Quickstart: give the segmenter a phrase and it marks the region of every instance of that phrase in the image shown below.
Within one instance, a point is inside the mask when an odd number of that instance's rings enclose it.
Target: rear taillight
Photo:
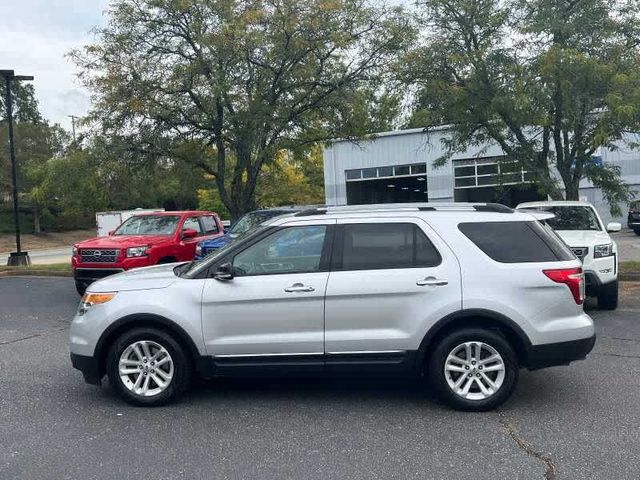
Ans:
[[[567,269],[561,269],[543,270],[543,273],[554,282],[566,284],[569,288],[574,298],[575,302],[579,305],[583,304],[585,295],[584,287],[585,285],[584,276],[582,268],[571,268]]]

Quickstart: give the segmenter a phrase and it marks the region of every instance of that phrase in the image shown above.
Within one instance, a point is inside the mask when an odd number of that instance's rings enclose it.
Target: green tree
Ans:
[[[41,166],[40,181],[33,189],[31,193],[32,201],[40,205],[43,213],[59,226],[66,228],[81,228],[93,224],[95,212],[107,206],[108,202],[103,182],[95,169],[95,163],[88,151],[75,149],[63,156],[50,158]]]
[[[283,150],[277,153],[275,161],[265,166],[260,175],[257,190],[257,200],[259,205],[263,207],[270,207],[286,205],[301,205],[324,204],[324,181],[319,181],[318,177],[323,175],[322,148],[317,145],[309,151],[295,153],[291,151]]]
[[[43,119],[39,111],[34,89],[30,83],[13,82],[12,87],[14,114],[14,134],[17,169],[18,190],[21,202],[21,212],[30,212],[34,222],[33,229],[36,233],[40,232],[40,217],[43,210],[47,208],[48,202],[38,192],[39,186],[46,176],[46,163],[52,157],[61,155],[69,139],[65,131],[57,125],[52,125]],[[3,82],[0,86],[0,142],[2,146],[0,153],[0,204],[5,203],[8,210],[9,199],[12,194],[12,183],[11,164],[7,147],[8,139],[8,126],[5,110],[5,87]]]
[[[412,31],[402,10],[375,7],[362,0],[118,0],[112,4],[108,26],[99,32],[99,41],[71,54],[82,70],[81,78],[97,97],[91,118],[99,123],[106,135],[129,136],[131,144],[173,159],[181,158],[201,168],[214,178],[221,200],[234,218],[255,207],[256,188],[263,166],[273,162],[278,151],[336,136],[361,135],[379,112],[390,113],[393,95],[386,93],[384,87],[390,61],[411,41]],[[199,145],[187,158],[180,157],[175,147],[186,141]]]
[[[446,141],[447,153],[442,161],[472,145],[481,145],[488,141],[496,142],[511,161],[515,160],[533,174],[540,190],[554,198],[578,199],[579,181],[586,178],[601,188],[614,213],[619,212],[618,202],[629,199],[629,188],[621,183],[619,169],[610,165],[599,166],[592,159],[600,147],[614,149],[628,140],[627,131],[638,131],[640,116],[640,67],[637,2],[622,0],[516,0],[505,2],[497,0],[424,0],[419,2],[426,41],[406,58],[406,78],[418,86],[417,102],[410,126],[452,124],[451,137]]]
[[[27,122],[36,123],[42,121],[42,117],[39,111],[37,101],[35,97],[35,90],[33,84],[19,81],[15,81],[11,83],[12,97],[12,101],[13,117],[16,122]],[[6,87],[4,81],[0,81],[0,121],[6,121]]]

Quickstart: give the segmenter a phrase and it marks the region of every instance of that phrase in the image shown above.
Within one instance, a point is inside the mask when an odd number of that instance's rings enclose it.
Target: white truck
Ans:
[[[107,236],[109,232],[114,230],[126,220],[132,216],[147,213],[162,212],[166,210],[164,208],[150,209],[145,209],[139,208],[132,210],[99,212],[97,212],[96,215],[97,237]]]
[[[571,249],[576,256],[582,261],[586,284],[586,295],[597,297],[599,309],[611,310],[616,309],[618,304],[618,263],[617,246],[610,236],[608,232],[619,232],[622,224],[615,222],[611,222],[605,226],[593,205],[584,201],[542,201],[518,204],[517,210],[540,210],[552,213],[556,216],[545,221]]]

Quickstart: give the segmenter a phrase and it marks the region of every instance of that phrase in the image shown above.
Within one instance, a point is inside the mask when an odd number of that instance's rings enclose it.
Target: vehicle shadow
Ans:
[[[421,408],[428,405],[436,409],[449,410],[428,387],[424,379],[417,378],[409,379],[342,378],[308,377],[301,378],[226,378],[196,381],[185,395],[180,403],[185,402],[192,404],[216,402],[255,402],[276,404],[284,402],[302,405],[330,405],[336,403],[358,405],[382,403],[387,406],[391,404],[401,404],[406,408]]]

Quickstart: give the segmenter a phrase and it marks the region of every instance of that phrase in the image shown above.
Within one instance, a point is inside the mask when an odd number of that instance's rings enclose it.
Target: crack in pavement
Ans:
[[[505,412],[501,410],[496,411],[501,425],[505,431],[517,445],[519,449],[523,451],[528,455],[536,459],[545,465],[545,470],[543,478],[546,480],[556,480],[558,471],[555,463],[551,456],[543,453],[536,450],[522,438],[517,429],[508,418]]]
[[[67,329],[66,325],[65,327],[60,328],[43,332],[36,333],[28,336],[15,339],[6,341],[0,341],[0,346],[2,346],[16,343],[34,338],[41,337],[49,335],[63,331]]]
[[[591,352],[590,355],[609,356],[615,357],[630,358],[636,358],[640,359],[640,355],[631,355],[619,354],[604,352]]]
[[[599,335],[599,338],[604,338],[613,340],[626,341],[638,343],[640,343],[640,339],[630,338],[619,337],[615,337],[609,336]]]

